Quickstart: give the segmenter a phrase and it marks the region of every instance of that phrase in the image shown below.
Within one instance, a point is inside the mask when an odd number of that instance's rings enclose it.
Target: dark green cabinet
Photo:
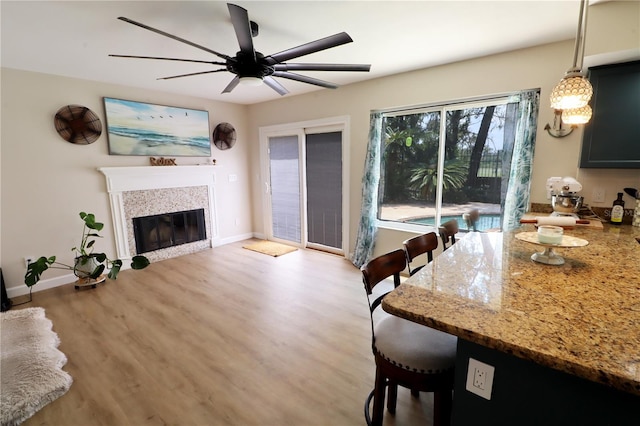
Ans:
[[[593,113],[591,121],[585,126],[581,153],[580,168],[640,168],[640,61],[634,61],[620,64],[598,66],[589,69],[589,77],[594,89],[594,94],[591,102]]]

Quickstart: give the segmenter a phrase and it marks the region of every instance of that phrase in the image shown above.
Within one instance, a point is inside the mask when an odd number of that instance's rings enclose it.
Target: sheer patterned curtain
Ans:
[[[361,216],[356,238],[355,248],[353,253],[352,262],[355,266],[360,267],[368,261],[373,253],[377,231],[376,223],[377,219],[378,197],[378,192],[380,176],[380,154],[382,119],[382,113],[378,112],[372,112],[370,119],[369,141],[367,149],[362,182],[362,197]]]
[[[506,231],[520,226],[519,221],[528,208],[530,199],[530,188],[534,150],[536,136],[539,105],[539,89],[534,89],[521,92],[509,98],[509,102],[517,104],[517,113],[515,128],[515,139],[513,143],[509,172],[502,174],[506,188],[502,203],[503,219],[502,229]],[[381,136],[383,114],[379,112],[372,112],[370,120],[370,129],[362,185],[362,201],[361,214],[352,261],[359,268],[371,258],[374,248],[377,231],[377,220],[378,194],[380,178]]]
[[[530,189],[535,142],[536,136],[539,105],[539,89],[520,92],[509,100],[518,103],[518,112],[512,158],[506,193],[503,203],[502,209],[504,213],[502,229],[506,231],[517,228],[520,220],[528,208],[530,199]]]

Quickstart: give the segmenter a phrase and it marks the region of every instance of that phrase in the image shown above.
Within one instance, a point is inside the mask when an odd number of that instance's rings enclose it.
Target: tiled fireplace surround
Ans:
[[[145,254],[152,262],[192,253],[213,247],[213,242],[218,238],[215,203],[215,179],[214,166],[199,165],[201,166],[159,166],[137,167],[104,167],[99,169],[105,176],[110,200],[116,246],[117,256],[125,262],[136,254],[132,218],[137,217],[203,208],[205,212],[205,222],[207,239],[154,251]]]

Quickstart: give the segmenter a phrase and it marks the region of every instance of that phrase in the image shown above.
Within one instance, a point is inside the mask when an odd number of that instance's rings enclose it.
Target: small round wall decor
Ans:
[[[236,131],[232,125],[228,123],[224,122],[218,124],[215,128],[213,134],[213,142],[216,147],[221,150],[225,150],[229,149],[234,146],[236,139]]]
[[[68,105],[59,109],[54,118],[54,122],[56,130],[63,139],[74,144],[90,144],[96,141],[101,134],[102,130],[101,122],[98,116],[88,108],[80,105]]]

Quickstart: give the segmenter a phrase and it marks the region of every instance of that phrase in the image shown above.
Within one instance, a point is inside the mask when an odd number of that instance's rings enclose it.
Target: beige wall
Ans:
[[[587,203],[591,203],[591,192],[594,185],[604,186],[610,204],[621,187],[640,185],[640,172],[636,170],[579,170],[578,164],[582,135],[582,128],[563,139],[554,139],[543,130],[546,123],[553,123],[553,111],[549,108],[548,94],[572,64],[574,41],[567,41],[391,76],[343,87],[334,91],[322,90],[308,94],[250,106],[249,113],[251,140],[258,144],[258,127],[343,115],[351,116],[350,185],[351,198],[350,247],[354,245],[361,199],[361,180],[367,139],[370,110],[445,101],[541,87],[541,102],[533,171],[532,202],[546,202],[545,181],[549,176],[573,176],[585,181],[584,195]],[[640,58],[640,2],[610,2],[590,7],[586,55],[635,49]],[[381,230],[376,247],[377,254],[397,248],[408,233]],[[260,193],[261,183],[254,180],[253,190],[254,206],[254,229],[262,233]],[[257,144],[252,155],[252,169],[259,170],[259,150]]]
[[[605,187],[609,199],[624,186],[639,186],[639,170],[579,170],[577,166],[582,134],[578,131],[563,139],[553,139],[543,131],[545,123],[552,122],[552,112],[548,106],[548,94],[570,65],[573,52],[573,41],[568,41],[384,78],[331,90],[323,90],[248,107],[145,90],[7,69],[1,70],[1,158],[0,261],[8,288],[23,287],[24,255],[57,255],[68,260],[80,234],[78,211],[89,210],[106,223],[101,247],[111,255],[115,252],[109,202],[104,179],[96,167],[147,165],[148,157],[108,156],[106,131],[94,144],[78,147],[61,139],[54,129],[53,116],[60,107],[69,104],[85,105],[96,112],[104,122],[103,96],[208,110],[212,126],[223,121],[233,122],[238,132],[238,141],[233,149],[226,151],[213,150],[213,156],[218,160],[217,185],[217,203],[220,237],[224,242],[264,232],[262,221],[262,180],[260,169],[258,127],[347,115],[351,123],[350,182],[350,246],[355,239],[361,196],[361,182],[370,111],[374,109],[442,101],[539,87],[542,91],[531,200],[545,202],[544,182],[548,176],[574,175],[585,184],[585,200],[590,203],[591,187],[596,184]],[[587,40],[587,55],[633,50],[640,51],[640,2],[607,2],[591,7]],[[382,230],[377,246],[378,253],[394,249],[410,234]],[[196,164],[210,159],[178,158],[178,164]],[[230,173],[238,176],[238,182],[228,182]],[[55,277],[57,271],[50,271],[48,276]]]
[[[213,158],[217,159],[216,184],[219,235],[223,241],[252,234],[252,226],[248,174],[250,145],[247,139],[248,129],[246,106],[211,101],[100,83],[8,69],[3,69],[1,76],[2,101],[1,156],[2,194],[1,263],[7,287],[23,286],[24,256],[54,255],[68,263],[72,258],[71,250],[79,241],[82,223],[78,216],[79,211],[93,212],[105,225],[98,247],[115,257],[115,249],[109,199],[106,189],[105,178],[96,168],[108,166],[145,166],[149,164],[149,157],[109,156],[102,97],[106,96],[152,103],[209,110],[211,131],[218,122],[233,122],[239,136],[233,149],[222,151],[212,147]],[[63,140],[55,130],[53,118],[58,109],[69,104],[79,104],[90,108],[102,119],[103,133],[97,141],[89,145],[74,145]],[[178,157],[177,164],[210,163],[211,158]],[[47,279],[65,274],[69,271],[52,270],[45,273]],[[237,174],[237,182],[229,182],[228,174]],[[34,290],[42,288],[42,282]]]

